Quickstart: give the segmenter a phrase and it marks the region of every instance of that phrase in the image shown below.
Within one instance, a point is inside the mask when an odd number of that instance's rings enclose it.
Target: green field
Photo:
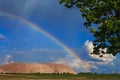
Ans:
[[[90,74],[86,73],[88,74],[79,74],[75,75],[69,74],[0,74],[0,80],[120,80],[120,74]]]

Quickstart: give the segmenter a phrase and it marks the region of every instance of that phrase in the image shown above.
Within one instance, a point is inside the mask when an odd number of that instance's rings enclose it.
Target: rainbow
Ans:
[[[11,17],[11,18],[16,19],[26,24],[26,25],[30,25],[28,26],[42,33],[52,40],[59,45],[66,51],[71,55],[74,57],[74,58],[78,63],[82,69],[86,72],[90,72],[89,68],[87,66],[84,61],[81,60],[80,57],[77,56],[75,52],[74,52],[61,42],[53,36],[41,28],[39,27],[41,26],[38,26],[29,21],[28,21],[23,18],[9,14],[2,11],[1,10],[0,12],[2,12],[2,16],[6,16]]]

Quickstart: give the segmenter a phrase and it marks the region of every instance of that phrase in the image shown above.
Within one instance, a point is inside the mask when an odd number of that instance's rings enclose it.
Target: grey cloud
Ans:
[[[0,34],[0,40],[3,40],[7,38],[2,34]]]

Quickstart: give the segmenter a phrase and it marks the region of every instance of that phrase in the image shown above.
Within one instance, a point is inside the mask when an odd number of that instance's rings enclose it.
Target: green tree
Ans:
[[[106,53],[104,50],[102,51],[101,52],[104,54],[113,54],[114,56],[118,53],[120,53],[120,0],[60,0],[59,2],[63,4],[68,8],[76,8],[80,9],[80,11],[82,14],[83,18],[87,19],[86,20],[84,23],[85,26],[90,29],[90,30],[93,34],[95,36],[95,40],[93,41],[94,47],[95,45],[94,50],[92,54],[98,54],[98,55],[100,54],[100,49],[106,49],[105,48],[107,49]],[[93,24],[97,24],[97,27],[93,26]]]

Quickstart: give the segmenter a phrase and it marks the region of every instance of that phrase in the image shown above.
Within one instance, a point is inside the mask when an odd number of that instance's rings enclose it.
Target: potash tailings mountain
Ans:
[[[0,66],[0,72],[3,73],[64,73],[77,74],[76,72],[69,67],[65,65],[61,64],[46,63],[46,64],[32,63],[11,63],[7,64]]]

